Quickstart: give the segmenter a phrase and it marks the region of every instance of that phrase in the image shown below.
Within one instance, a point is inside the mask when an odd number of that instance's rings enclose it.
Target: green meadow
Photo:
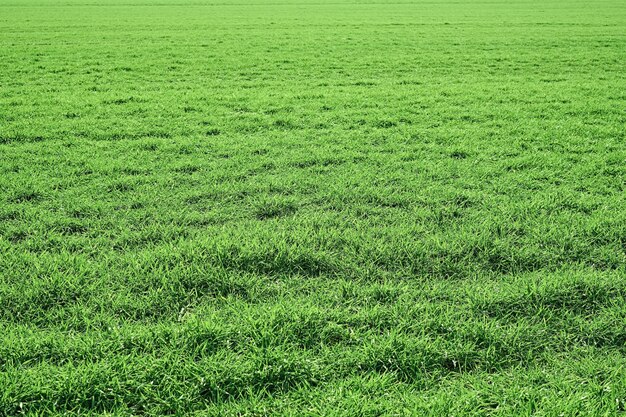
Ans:
[[[626,4],[619,0],[527,1],[167,0],[1,0],[0,5],[0,416],[594,416],[615,416],[626,411]]]

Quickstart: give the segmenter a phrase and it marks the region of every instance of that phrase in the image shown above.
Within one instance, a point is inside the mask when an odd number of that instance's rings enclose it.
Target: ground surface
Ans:
[[[626,70],[626,5],[620,1],[478,2],[474,1],[348,2],[157,0],[4,0],[0,8],[0,414],[297,415],[498,415],[613,415],[626,409]]]

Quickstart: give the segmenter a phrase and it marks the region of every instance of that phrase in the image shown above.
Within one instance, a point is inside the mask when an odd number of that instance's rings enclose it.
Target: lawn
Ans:
[[[612,416],[626,411],[626,5],[621,1],[451,1],[366,2],[343,0],[2,0],[0,7],[0,416],[28,415],[357,416]]]

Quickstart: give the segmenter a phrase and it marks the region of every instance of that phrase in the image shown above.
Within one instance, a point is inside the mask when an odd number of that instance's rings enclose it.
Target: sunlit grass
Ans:
[[[626,410],[626,190],[626,36],[626,8],[618,1],[568,2],[243,2],[10,0],[0,7],[0,415],[430,415],[434,416],[613,415]]]

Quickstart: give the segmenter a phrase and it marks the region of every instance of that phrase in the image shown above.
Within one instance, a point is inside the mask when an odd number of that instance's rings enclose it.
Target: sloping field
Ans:
[[[405,2],[172,0],[1,0],[0,5],[0,416],[28,415],[365,416],[610,416],[626,411],[626,4],[622,1],[409,1]]]

